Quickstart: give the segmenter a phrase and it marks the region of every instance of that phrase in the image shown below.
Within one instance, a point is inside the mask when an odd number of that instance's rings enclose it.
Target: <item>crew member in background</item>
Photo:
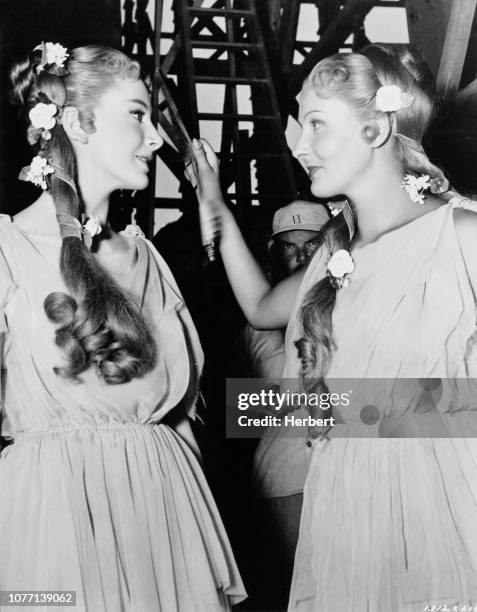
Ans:
[[[259,555],[262,560],[260,569],[263,573],[259,582],[261,591],[268,604],[273,603],[278,609],[286,607],[292,577],[294,556],[298,537],[304,483],[312,450],[304,444],[301,437],[293,436],[292,427],[268,428],[255,451],[253,479],[258,499],[260,519],[263,525],[259,531],[262,537]],[[272,284],[276,283],[306,266],[322,243],[322,228],[330,218],[326,206],[298,200],[277,210],[273,218],[272,231],[268,245],[270,260],[270,273]],[[257,330],[247,323],[236,342],[236,376],[272,379],[281,378],[285,363],[284,342],[284,329]]]

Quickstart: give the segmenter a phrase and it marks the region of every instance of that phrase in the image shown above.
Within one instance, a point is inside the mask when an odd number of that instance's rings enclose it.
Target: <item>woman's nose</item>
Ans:
[[[295,145],[292,150],[292,154],[296,159],[300,160],[300,157],[302,157],[307,153],[308,149],[307,145],[304,138],[303,134],[301,134]]]
[[[146,137],[146,141],[149,147],[152,151],[156,151],[158,149],[164,144],[164,140],[159,133],[155,127],[151,124]]]

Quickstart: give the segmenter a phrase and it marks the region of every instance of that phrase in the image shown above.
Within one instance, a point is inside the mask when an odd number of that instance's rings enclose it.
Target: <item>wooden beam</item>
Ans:
[[[199,126],[197,116],[197,95],[194,80],[194,63],[191,50],[190,42],[191,38],[190,15],[188,0],[177,0],[175,4],[175,10],[174,14],[177,31],[182,37],[182,52],[180,55],[180,69],[178,73],[178,85],[184,93],[182,110],[187,129],[191,137],[199,137]],[[185,111],[187,107],[188,112],[186,116]]]
[[[281,18],[280,14],[281,10],[281,4],[280,0],[262,0],[262,2],[256,4],[258,14],[261,24],[263,37],[269,60],[272,67],[278,67],[280,47],[280,24]]]
[[[319,29],[318,33],[320,36],[325,33],[329,26],[338,16],[340,12],[341,8],[341,4],[345,4],[340,0],[327,0],[324,2],[319,0],[315,3],[317,8],[319,16]]]
[[[458,92],[456,96],[456,100],[460,103],[460,102],[464,102],[468,99],[477,98],[477,79],[475,79]]]
[[[407,20],[410,43],[417,49],[429,67],[434,76],[437,77],[442,53],[451,6],[450,0],[434,0],[431,2],[424,2],[421,0],[407,0],[406,5]]]
[[[437,78],[437,90],[439,94],[444,95],[457,91],[461,77],[471,32],[472,25],[477,4],[477,0],[454,0],[451,8],[442,55]]]
[[[461,87],[465,86],[475,79],[477,76],[477,10],[476,10],[472,27],[465,61],[462,73],[460,84]]]
[[[375,4],[375,0],[348,0],[334,21],[330,24],[301,65],[292,74],[289,85],[289,94],[293,97],[297,94],[301,87],[303,81],[317,62],[321,59],[329,55],[338,51],[340,47],[354,30],[363,22],[365,17]]]
[[[144,230],[149,237],[152,237],[154,225],[154,204],[156,180],[157,180],[156,171],[156,163],[151,165],[150,176],[150,181],[147,193],[147,210],[142,212],[143,222],[145,226]],[[163,0],[156,0],[155,4],[153,49],[154,57],[154,68],[150,73],[152,77],[159,66],[161,59],[160,51],[163,14]],[[158,123],[159,99],[159,94],[156,80],[152,78],[152,119],[155,125]]]
[[[168,74],[178,55],[181,48],[182,41],[181,40],[181,36],[177,35],[167,53],[162,60],[161,67],[164,74],[166,75]]]
[[[284,6],[282,15],[280,32],[281,62],[281,71],[286,74],[290,72],[292,68],[294,56],[294,47],[298,25],[300,6],[300,0],[287,0]]]

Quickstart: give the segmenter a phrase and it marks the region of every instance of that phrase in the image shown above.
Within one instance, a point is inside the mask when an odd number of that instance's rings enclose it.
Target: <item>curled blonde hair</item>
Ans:
[[[156,344],[138,307],[101,266],[79,237],[67,236],[63,238],[60,256],[60,270],[69,294],[54,292],[47,296],[44,303],[45,312],[50,321],[56,325],[56,344],[64,351],[68,364],[54,369],[58,375],[77,381],[80,373],[93,366],[107,384],[118,384],[142,376],[154,367],[156,360]],[[30,124],[27,131],[30,143],[54,164],[57,170],[49,178],[49,188],[57,213],[80,218],[84,208],[77,180],[77,165],[73,147],[61,124],[61,111],[66,105],[78,108],[82,128],[89,133],[95,132],[94,111],[100,97],[122,79],[137,81],[140,77],[140,66],[118,50],[99,46],[87,46],[71,50],[66,72],[55,68],[39,69],[42,58],[41,49],[35,49],[29,58],[13,66],[11,73],[12,90],[10,99],[21,108],[26,118],[30,109],[40,102],[54,103],[58,107],[57,122],[51,132],[51,139],[40,143],[33,136],[33,128]]]

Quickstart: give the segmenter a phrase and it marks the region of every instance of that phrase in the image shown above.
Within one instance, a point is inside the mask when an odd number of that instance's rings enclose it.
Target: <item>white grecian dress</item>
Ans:
[[[0,590],[76,590],[76,608],[80,612],[208,612],[228,609],[246,596],[221,520],[198,462],[184,441],[161,420],[177,405],[192,415],[203,358],[196,332],[170,270],[151,244],[141,238],[130,238],[130,252],[119,261],[103,257],[102,262],[119,284],[137,300],[157,342],[159,358],[154,371],[127,384],[107,385],[92,371],[84,372],[78,385],[60,378],[52,370],[65,359],[54,342],[54,327],[47,319],[42,304],[51,291],[66,291],[58,267],[61,239],[28,234],[6,216],[0,216],[0,281],[1,329],[3,333],[3,434],[15,439],[0,455]]]
[[[374,424],[366,417],[365,402],[353,401],[337,410],[344,423],[330,440],[316,442],[304,491],[304,503],[289,606],[292,611],[359,612],[423,612],[429,609],[469,610],[469,604],[477,605],[477,405],[476,302],[456,234],[452,202],[352,252],[356,265],[349,287],[339,290],[333,316],[333,330],[337,347],[327,379],[332,392],[340,379],[354,379],[354,393],[370,393],[370,379],[380,379],[381,390],[370,405],[377,419]],[[298,323],[288,329],[286,377],[296,376],[299,366],[292,342],[300,336]],[[323,273],[326,254],[320,254],[310,263],[298,301]],[[431,378],[433,391],[425,391],[426,380]],[[429,437],[417,437],[422,430],[432,433]]]

